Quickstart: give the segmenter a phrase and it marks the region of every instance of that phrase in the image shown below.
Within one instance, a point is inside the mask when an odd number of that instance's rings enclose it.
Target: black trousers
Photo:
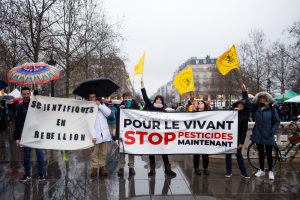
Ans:
[[[200,164],[200,156],[198,153],[197,155],[193,155],[193,157],[194,169],[198,169]],[[202,156],[203,166],[204,169],[208,168],[209,160],[209,158],[207,154],[203,154]]]
[[[164,154],[163,153],[162,157],[165,167],[167,163],[168,165],[169,163],[168,155]],[[150,164],[155,165],[155,155],[149,155]]]
[[[272,166],[273,162],[272,153],[273,145],[269,145],[257,144],[257,148],[259,153],[259,160],[260,168],[263,172],[264,171],[264,167],[265,153],[265,149],[266,151],[267,156],[268,170],[271,171],[272,171]]]

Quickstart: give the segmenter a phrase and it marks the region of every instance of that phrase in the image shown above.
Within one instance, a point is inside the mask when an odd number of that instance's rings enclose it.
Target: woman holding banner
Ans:
[[[273,147],[275,144],[275,140],[274,136],[280,124],[279,117],[276,110],[272,105],[274,101],[269,93],[265,92],[260,92],[256,94],[251,103],[248,99],[248,95],[246,86],[243,83],[242,87],[243,91],[243,99],[247,99],[247,103],[252,113],[252,117],[255,123],[253,130],[252,140],[256,143],[258,149],[259,157],[259,162],[260,168],[255,175],[256,177],[260,177],[265,175],[264,163],[265,157],[265,150],[267,155],[268,171],[268,175],[270,180],[274,180],[274,174],[272,170],[272,162],[273,164],[272,151]]]
[[[162,96],[161,95],[157,95],[154,99],[154,100],[153,104],[149,98],[148,98],[144,85],[143,78],[141,81],[141,90],[142,94],[145,104],[145,109],[151,111],[156,111],[165,112],[164,107],[164,100]],[[175,172],[171,170],[171,166],[169,162],[168,155],[164,154],[162,156],[165,167],[165,174],[168,175],[172,176],[176,176],[176,174]],[[150,165],[150,171],[148,174],[148,176],[154,176],[155,174],[155,155],[149,155]]]
[[[209,105],[203,100],[201,98],[199,101],[195,100],[194,100],[193,104],[194,106],[192,110],[192,112],[198,112],[211,110],[210,109]],[[194,155],[193,155],[194,173],[197,175],[201,175],[201,172],[199,168],[200,162],[200,155],[198,154]],[[208,166],[209,162],[209,158],[207,154],[203,154],[202,156],[203,164],[203,172],[205,175],[209,175]]]
[[[241,173],[244,178],[250,178],[248,175],[246,168],[245,168],[243,159],[242,152],[243,145],[245,140],[248,127],[248,122],[250,114],[249,110],[247,106],[246,99],[243,99],[236,102],[232,105],[233,108],[238,111],[238,144],[236,156],[239,168],[240,168]],[[232,175],[232,154],[226,154],[225,161],[226,159],[226,172],[225,177],[229,179]]]

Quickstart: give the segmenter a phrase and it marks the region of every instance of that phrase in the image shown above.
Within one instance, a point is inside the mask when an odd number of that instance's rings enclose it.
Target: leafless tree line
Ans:
[[[300,93],[300,79],[299,75],[300,69],[300,21],[295,23],[290,27],[282,32],[287,35],[288,40],[286,41],[280,40],[270,43],[262,30],[253,30],[249,32],[248,39],[238,44],[238,51],[243,79],[247,82],[253,94],[263,90],[273,91],[279,87],[282,94],[287,89],[292,89]]]
[[[100,76],[106,76],[117,80],[117,84],[125,84],[128,77],[120,50],[120,43],[123,39],[122,32],[122,21],[114,23],[109,19],[103,6],[94,0],[2,0],[0,6],[0,64],[3,72],[6,72],[13,67],[26,62],[45,62],[52,58],[64,68],[63,73],[63,83],[64,96],[69,96],[72,86],[84,79]],[[5,73],[1,72],[1,78],[5,80]],[[122,77],[117,72],[124,72]]]

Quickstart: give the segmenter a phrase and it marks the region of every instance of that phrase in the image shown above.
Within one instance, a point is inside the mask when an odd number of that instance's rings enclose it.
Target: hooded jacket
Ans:
[[[154,102],[159,98],[161,99],[163,107],[162,108],[158,108],[154,107],[154,103],[150,102],[152,101],[148,98],[146,91],[145,87],[144,89],[143,87],[141,90],[144,102],[145,102],[145,110],[154,111],[165,111],[164,99],[161,95],[157,95],[154,99]]]
[[[273,145],[275,144],[275,140],[274,136],[280,124],[279,116],[278,115],[276,109],[274,109],[272,105],[274,101],[269,93],[265,92],[263,92],[257,93],[251,103],[248,97],[248,94],[245,90],[243,93],[243,98],[247,100],[247,104],[253,116],[252,117],[255,123],[253,130],[252,140],[256,143],[259,144],[269,145]],[[263,96],[267,97],[267,102],[265,106],[259,106],[259,99]]]
[[[248,122],[250,114],[250,112],[248,108],[246,99],[242,99],[232,104],[233,109],[240,103],[242,103],[244,105],[244,109],[239,111],[238,112],[238,144],[244,144],[248,128]]]

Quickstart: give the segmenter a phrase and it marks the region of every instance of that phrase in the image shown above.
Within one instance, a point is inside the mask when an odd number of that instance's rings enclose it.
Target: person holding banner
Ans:
[[[135,100],[134,100],[131,92],[126,92],[122,94],[123,100],[121,103],[119,107],[119,109],[139,109],[139,106]],[[134,164],[134,155],[128,155],[128,159],[129,173],[130,176],[135,175]],[[119,163],[120,167],[118,173],[119,176],[123,176],[124,175],[125,159],[125,154],[120,154],[120,158]],[[118,140],[120,135],[119,130],[119,123],[120,123],[119,119],[120,113],[118,109],[117,115],[117,119],[116,134]],[[122,142],[124,141],[119,141]]]
[[[194,99],[192,111],[189,112],[199,112],[211,110],[210,109],[209,105],[203,100],[201,98],[199,101],[195,100]],[[200,155],[198,154],[194,155],[193,155],[194,173],[197,175],[201,175],[201,172],[199,168],[200,162]],[[202,162],[203,168],[203,172],[205,175],[209,175],[208,166],[209,162],[209,158],[207,154],[203,154],[202,157],[203,164]]]
[[[260,177],[265,175],[264,161],[265,159],[265,150],[267,155],[268,171],[268,175],[270,180],[274,180],[274,174],[272,170],[273,159],[272,154],[272,150],[275,143],[275,138],[274,136],[280,124],[280,120],[276,110],[272,105],[274,101],[269,93],[265,92],[260,92],[256,94],[251,103],[248,98],[247,88],[244,83],[242,86],[243,92],[243,98],[247,100],[248,107],[252,113],[252,117],[255,123],[253,130],[252,140],[256,143],[258,149],[260,169],[256,172],[255,176]]]
[[[95,101],[98,106],[98,112],[96,118],[94,129],[92,133],[93,137],[93,141],[94,145],[93,150],[91,156],[92,165],[91,176],[92,178],[97,176],[98,166],[99,168],[99,176],[107,176],[107,173],[105,172],[105,168],[107,153],[107,149],[109,144],[112,139],[109,129],[107,121],[107,117],[111,114],[111,110],[102,102],[97,97],[95,93],[90,93],[88,99],[89,97],[89,101]]]
[[[151,111],[157,111],[164,112],[164,100],[162,96],[161,95],[157,95],[154,99],[154,100],[153,104],[149,98],[148,98],[144,84],[143,79],[141,79],[141,90],[142,94],[145,104],[145,109]],[[176,176],[176,174],[175,172],[171,170],[171,166],[169,162],[168,155],[164,154],[162,156],[165,167],[165,174],[168,175],[172,176]],[[148,174],[148,176],[154,176],[155,174],[155,155],[149,155],[150,165],[150,171]]]
[[[244,165],[244,162],[242,154],[242,150],[248,128],[248,122],[250,114],[245,98],[236,102],[232,105],[233,108],[238,111],[238,144],[236,156],[239,168],[240,168],[241,174],[244,178],[250,178]],[[226,172],[225,177],[229,179],[232,175],[232,154],[226,154],[225,158],[226,162]]]
[[[21,95],[23,98],[23,102],[18,105],[16,111],[15,129],[14,134],[14,138],[18,147],[22,147],[20,144],[20,141],[27,113],[29,107],[31,92],[29,87],[23,87],[21,90]],[[23,177],[20,181],[22,182],[26,182],[31,179],[31,163],[30,159],[31,155],[31,148],[27,147],[23,147],[24,158],[24,163],[25,173]],[[44,150],[42,149],[35,149],[38,162],[38,169],[39,173],[38,178],[39,181],[43,181],[45,180],[44,173]]]

